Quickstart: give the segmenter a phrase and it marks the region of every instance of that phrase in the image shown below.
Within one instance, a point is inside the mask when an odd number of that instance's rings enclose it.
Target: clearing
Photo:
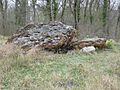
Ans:
[[[2,48],[0,52],[1,52],[0,59],[0,89],[3,90],[120,90],[120,47],[118,44],[115,49],[111,50],[105,50],[97,51],[97,53],[91,55],[87,55],[83,54],[78,51],[71,51],[66,54],[54,54],[50,52],[45,52],[43,51],[28,55],[25,56],[18,53],[18,51],[14,50],[13,51],[9,50],[3,50],[2,42],[3,44],[4,42],[5,41],[1,39],[1,46],[0,48]],[[7,54],[9,55],[4,55],[6,51],[11,51],[12,53]]]

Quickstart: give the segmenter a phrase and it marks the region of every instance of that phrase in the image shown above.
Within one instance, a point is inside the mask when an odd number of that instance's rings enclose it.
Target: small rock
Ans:
[[[85,47],[80,50],[81,52],[86,53],[94,53],[96,49],[95,48],[94,46],[87,46],[89,47]]]

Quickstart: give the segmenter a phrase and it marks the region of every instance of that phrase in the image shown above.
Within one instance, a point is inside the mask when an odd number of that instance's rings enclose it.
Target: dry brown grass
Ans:
[[[3,46],[0,48],[0,90],[51,90],[120,90],[120,48],[118,45],[115,50],[99,51],[96,54],[90,55],[81,54],[79,51],[73,51],[69,52],[66,54],[54,54],[51,52],[42,51],[41,49],[35,48],[32,49],[25,55],[23,51],[18,47],[12,44],[8,44]]]
[[[6,44],[2,46],[1,45],[0,52],[0,58],[11,57],[9,56],[21,55],[22,57],[23,53],[23,52],[20,48],[13,44]]]

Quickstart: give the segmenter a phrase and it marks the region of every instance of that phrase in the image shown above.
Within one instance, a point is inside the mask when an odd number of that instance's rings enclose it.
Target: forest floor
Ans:
[[[4,52],[0,53],[0,90],[120,90],[120,47],[118,44],[115,49],[111,50],[103,50],[97,51],[97,53],[91,55],[87,55],[83,54],[78,51],[71,51],[66,54],[55,54],[48,52],[40,52],[36,54],[30,55],[19,55],[21,54],[15,52],[8,49],[8,51],[14,52],[10,54],[2,56],[3,53],[4,55]],[[0,47],[1,49],[3,46],[4,40],[0,39],[1,40]]]

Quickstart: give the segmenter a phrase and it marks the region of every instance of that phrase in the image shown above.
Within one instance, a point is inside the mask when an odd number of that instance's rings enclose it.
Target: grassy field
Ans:
[[[83,54],[78,51],[71,51],[66,54],[54,54],[50,52],[39,51],[35,52],[34,50],[29,53],[30,54],[25,55],[24,56],[18,48],[13,48],[13,46],[11,45],[5,45],[1,44],[0,51],[0,89],[3,90],[120,90],[120,48],[119,44],[114,50],[105,50],[97,51],[97,53],[91,55],[87,55]],[[3,42],[5,40],[1,40],[3,44]]]

